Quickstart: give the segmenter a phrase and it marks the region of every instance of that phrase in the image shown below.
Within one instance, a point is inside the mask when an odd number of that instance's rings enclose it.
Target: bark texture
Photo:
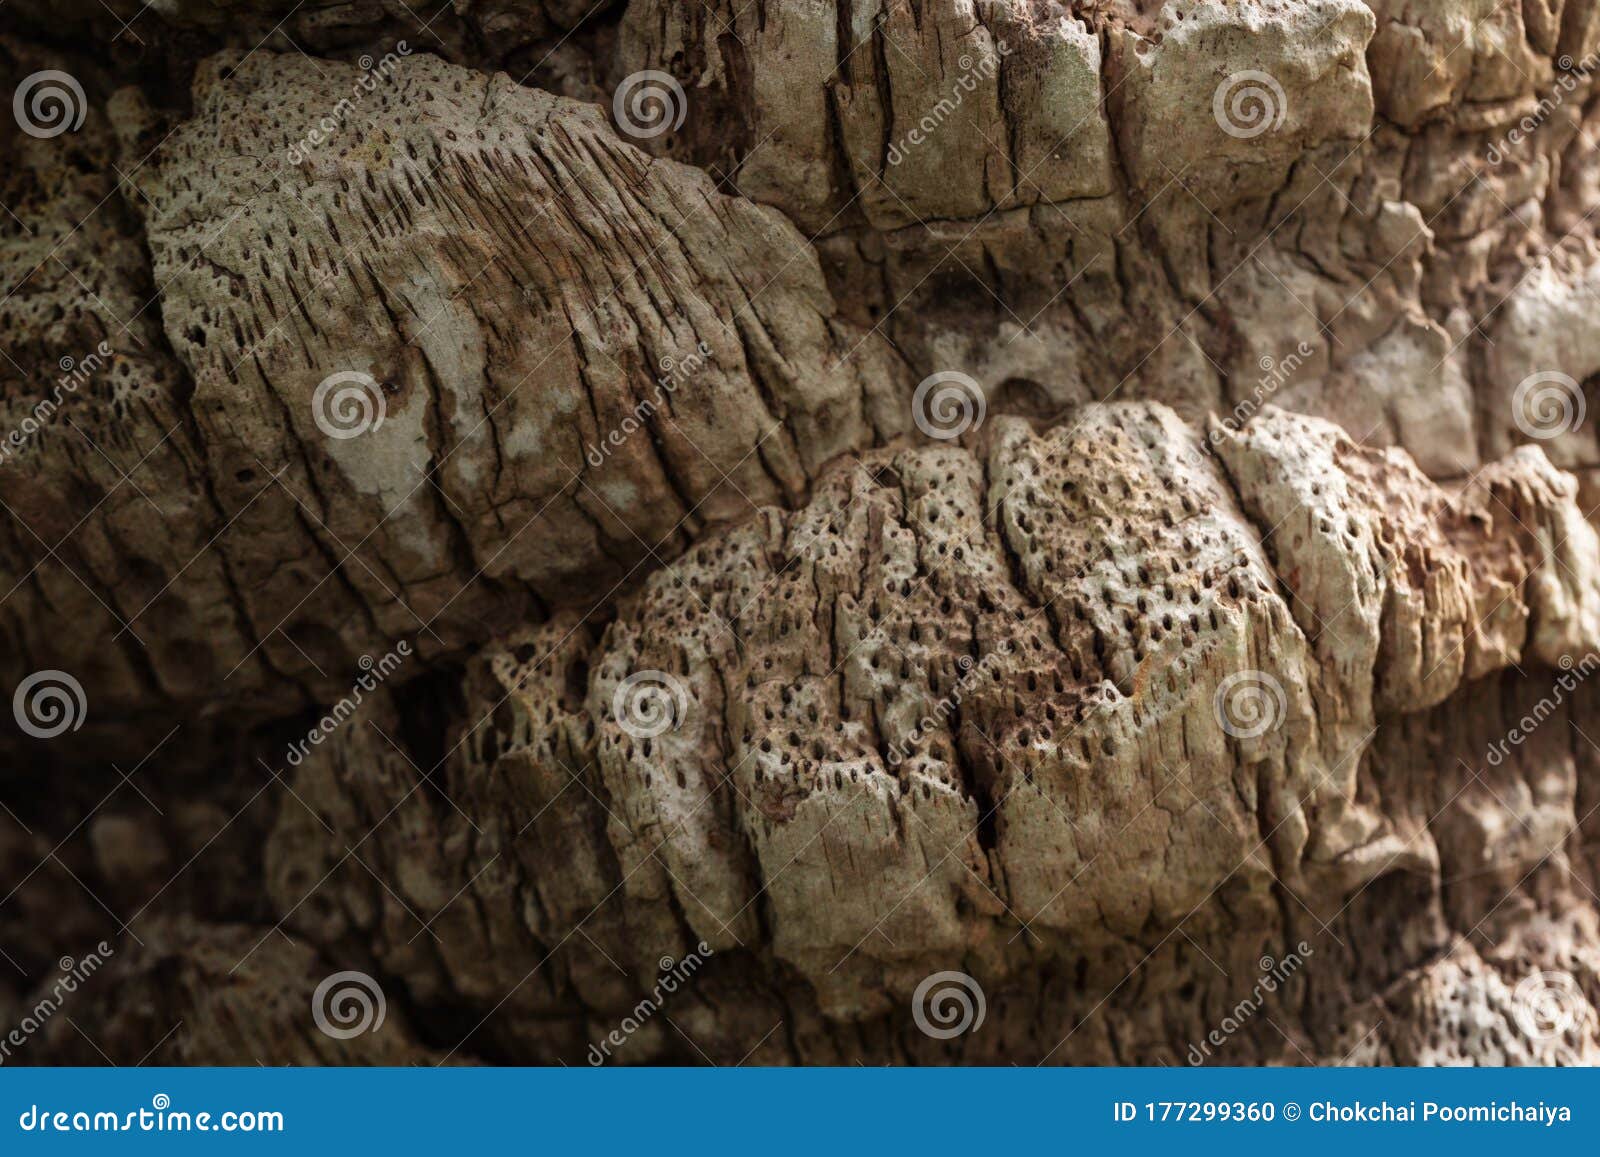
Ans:
[[[0,39],[8,80],[69,74],[85,115],[69,132],[0,121],[0,438],[16,430],[0,463],[0,686],[17,696],[0,751],[0,1024],[35,1022],[14,1061],[230,1063],[1596,1063],[1600,1052],[1600,494],[1592,385],[1600,376],[1600,159],[1593,148],[1600,14],[1593,3],[1341,0],[1068,4],[1047,0],[629,0],[625,3],[10,3]],[[25,693],[40,673],[71,677],[70,727],[45,728]],[[39,1011],[90,952],[103,965],[47,1014]],[[357,983],[366,1005],[330,1005],[332,982]]]

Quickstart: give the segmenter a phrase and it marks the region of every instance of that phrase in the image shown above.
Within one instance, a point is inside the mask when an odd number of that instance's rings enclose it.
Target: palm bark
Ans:
[[[29,1047],[36,1060],[578,1062],[622,1020],[641,1020],[615,1060],[741,1062],[1236,1063],[1549,1063],[1600,1059],[1600,699],[1600,554],[1588,382],[1600,372],[1591,70],[1600,35],[1593,4],[1392,6],[1376,0],[1080,5],[1034,0],[562,3],[393,7],[115,3],[55,6],[12,0],[0,55],[14,75],[65,70],[87,91],[83,127],[47,138],[4,123],[0,418],[18,430],[71,360],[82,383],[0,468],[3,685],[58,668],[85,688],[83,727],[47,740],[7,731],[0,1022],[34,1009],[60,958],[107,939],[111,963]],[[372,976],[391,1010],[380,1031],[344,1039],[319,1031],[307,1008],[320,981],[344,969]],[[984,1019],[958,1035],[927,1032],[927,980],[953,971],[982,993]],[[658,1017],[636,1015],[666,965],[706,958]],[[354,437],[326,407],[331,379],[368,390]],[[648,73],[667,107],[660,133],[622,99]],[[1294,974],[1241,1014],[1292,953]]]

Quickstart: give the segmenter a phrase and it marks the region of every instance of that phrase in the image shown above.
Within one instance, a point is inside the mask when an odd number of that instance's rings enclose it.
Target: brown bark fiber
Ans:
[[[0,1027],[33,1022],[12,1063],[1595,1064],[1600,1051],[1600,443],[1591,411],[1600,370],[1599,7],[1591,0],[1500,6],[1484,0],[1118,0],[689,0],[253,3],[11,0],[0,12],[0,57],[18,100],[0,133],[0,689],[15,700],[0,739]],[[20,94],[43,74],[69,78],[81,125],[43,128]],[[97,962],[54,1013],[59,976]],[[356,985],[367,1007],[330,1006],[332,984]]]

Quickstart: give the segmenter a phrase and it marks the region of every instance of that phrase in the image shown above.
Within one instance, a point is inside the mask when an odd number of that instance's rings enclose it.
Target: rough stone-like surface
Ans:
[[[82,686],[81,729],[48,738],[8,724],[0,741],[0,1028],[27,1026],[21,1060],[213,1063],[1596,1063],[1600,1047],[1600,526],[1595,114],[1597,7],[1483,2],[912,0],[344,3],[9,0],[0,53],[11,91],[48,69],[80,86],[83,124],[52,136],[0,115],[0,690],[48,673]],[[947,1039],[926,1031],[940,974],[983,992],[984,1020]],[[351,973],[387,1012],[375,1032],[329,1032],[327,986]],[[56,977],[94,954],[102,966],[53,1010]]]
[[[163,135],[134,180],[159,300],[139,313],[148,341],[76,400],[16,472],[18,589],[3,609],[19,656],[39,654],[45,631],[108,712],[155,706],[243,710],[240,700],[266,697],[277,714],[339,695],[357,661],[407,640],[425,655],[450,654],[550,605],[594,606],[708,525],[749,515],[753,504],[797,501],[822,461],[908,426],[898,361],[878,336],[837,321],[814,256],[780,215],[719,194],[702,173],[647,158],[617,140],[592,109],[421,57],[407,59],[361,103],[361,123],[311,149],[301,133],[349,92],[356,70],[258,53],[237,66],[213,59],[196,77],[196,116]],[[55,223],[114,184],[45,167],[36,180],[55,193],[36,213]],[[47,234],[18,244],[12,266],[46,265],[29,283],[36,316],[75,290],[46,258]],[[68,329],[65,318],[39,325],[31,365],[60,350],[92,350],[101,328]],[[355,401],[315,400],[319,383],[337,373],[369,375],[363,436],[346,438],[360,417]],[[110,248],[109,281],[138,255],[137,244],[94,233],[71,238],[79,249]],[[123,92],[112,107],[133,156],[145,156],[138,98]],[[61,567],[77,574],[42,590],[18,580],[65,539]],[[83,629],[73,640],[41,608],[61,587]],[[137,283],[115,283],[99,326],[134,313]],[[122,487],[119,476],[150,450],[161,455]],[[63,501],[99,485],[104,505]],[[61,160],[31,144],[41,166]]]
[[[1528,438],[1515,423],[1514,390],[1531,373],[1559,370],[1580,384],[1600,370],[1593,304],[1595,151],[1585,123],[1600,37],[1592,4],[1537,11],[1448,2],[1408,8],[1348,1],[1076,5],[974,1],[785,4],[783,12],[682,0],[644,0],[624,13],[615,73],[664,68],[686,91],[684,128],[649,145],[725,173],[747,197],[779,206],[815,235],[843,309],[884,329],[922,372],[960,366],[1011,408],[1046,414],[1097,397],[1156,397],[1192,420],[1269,400],[1336,419],[1359,441],[1403,446],[1432,477],[1464,476]],[[1557,439],[1560,465],[1592,469],[1600,458],[1590,425]],[[905,149],[908,134],[927,123],[926,143]]]
[[[328,969],[303,945],[273,933],[262,943],[258,928],[223,925],[200,928],[182,923],[149,928],[147,944],[128,945],[125,956],[114,961],[114,988],[109,970],[91,975],[77,992],[93,1009],[94,1036],[64,1019],[47,1021],[48,1042],[65,1063],[91,1065],[105,1062],[108,1048],[148,1063],[172,1065],[205,1064],[224,1056],[240,1064],[280,1065],[337,1064],[401,1065],[438,1063],[442,1058],[417,1044],[402,1011],[386,1005],[381,1030],[340,1040],[319,1031],[310,1014],[315,986]]]
[[[1179,942],[1248,963],[1305,937],[1328,958],[1396,911],[1349,911],[1363,894],[1416,870],[1434,907],[1447,901],[1426,873],[1483,857],[1515,884],[1574,836],[1573,777],[1523,782],[1529,768],[1419,784],[1412,761],[1439,719],[1405,742],[1373,742],[1456,692],[1466,667],[1480,686],[1522,661],[1553,678],[1597,643],[1592,590],[1574,579],[1600,566],[1592,530],[1560,548],[1544,529],[1577,520],[1572,483],[1529,449],[1456,494],[1439,490],[1398,451],[1362,451],[1330,425],[1269,410],[1215,456],[1163,407],[1092,407],[1050,432],[1000,422],[982,447],[879,454],[835,466],[802,512],[772,512],[703,544],[655,576],[601,636],[571,619],[512,640],[469,677],[432,803],[408,795],[418,771],[377,718],[301,768],[268,847],[270,888],[296,934],[322,945],[386,944],[379,957],[425,1003],[462,1001],[485,1012],[511,987],[492,1048],[574,1062],[599,1026],[626,1013],[656,966],[705,942],[719,967],[798,973],[817,1004],[772,992],[691,1037],[712,1055],[738,1058],[780,1017],[835,1038],[866,1025],[903,1025],[915,985],[933,971],[961,966],[998,994],[1075,960],[1110,970]],[[1595,953],[1591,915],[1575,927],[1525,932],[1525,956],[1473,974],[1513,1060],[1546,1047],[1518,1029],[1503,991],[1520,973]],[[677,726],[647,739],[629,734],[613,704],[637,672],[684,694]],[[1373,1030],[1384,1054],[1422,1060],[1443,1011],[1428,979],[1405,988],[1416,1014]],[[1437,915],[1438,943],[1471,932],[1471,905]],[[1304,1040],[1331,1049],[1334,1027],[1303,1011]],[[1363,999],[1380,999],[1358,958],[1340,962]],[[1183,1055],[1181,1027],[1152,1028],[1151,1044]],[[1305,489],[1294,518],[1266,521],[1276,501]],[[1597,1047],[1591,1009],[1572,1041],[1587,1056]],[[1448,504],[1442,532],[1424,542],[1421,517]],[[414,872],[419,845],[451,872]],[[967,1058],[1006,1055],[993,1037]],[[370,829],[361,864],[344,850]],[[1032,1060],[1055,1041],[1016,1044]],[[1433,969],[1420,943],[1408,966]],[[1524,831],[1502,832],[1506,806]]]

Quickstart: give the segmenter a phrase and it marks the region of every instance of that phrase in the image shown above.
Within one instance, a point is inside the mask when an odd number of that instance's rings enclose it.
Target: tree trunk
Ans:
[[[9,0],[0,49],[18,99],[0,129],[0,335],[0,663],[14,699],[0,790],[0,1025],[33,1023],[8,1061],[102,1063],[1593,1063],[1600,1058],[1600,727],[1600,445],[1587,409],[1600,368],[1596,4],[1325,0],[1076,4],[1045,0],[644,0],[371,4]]]

